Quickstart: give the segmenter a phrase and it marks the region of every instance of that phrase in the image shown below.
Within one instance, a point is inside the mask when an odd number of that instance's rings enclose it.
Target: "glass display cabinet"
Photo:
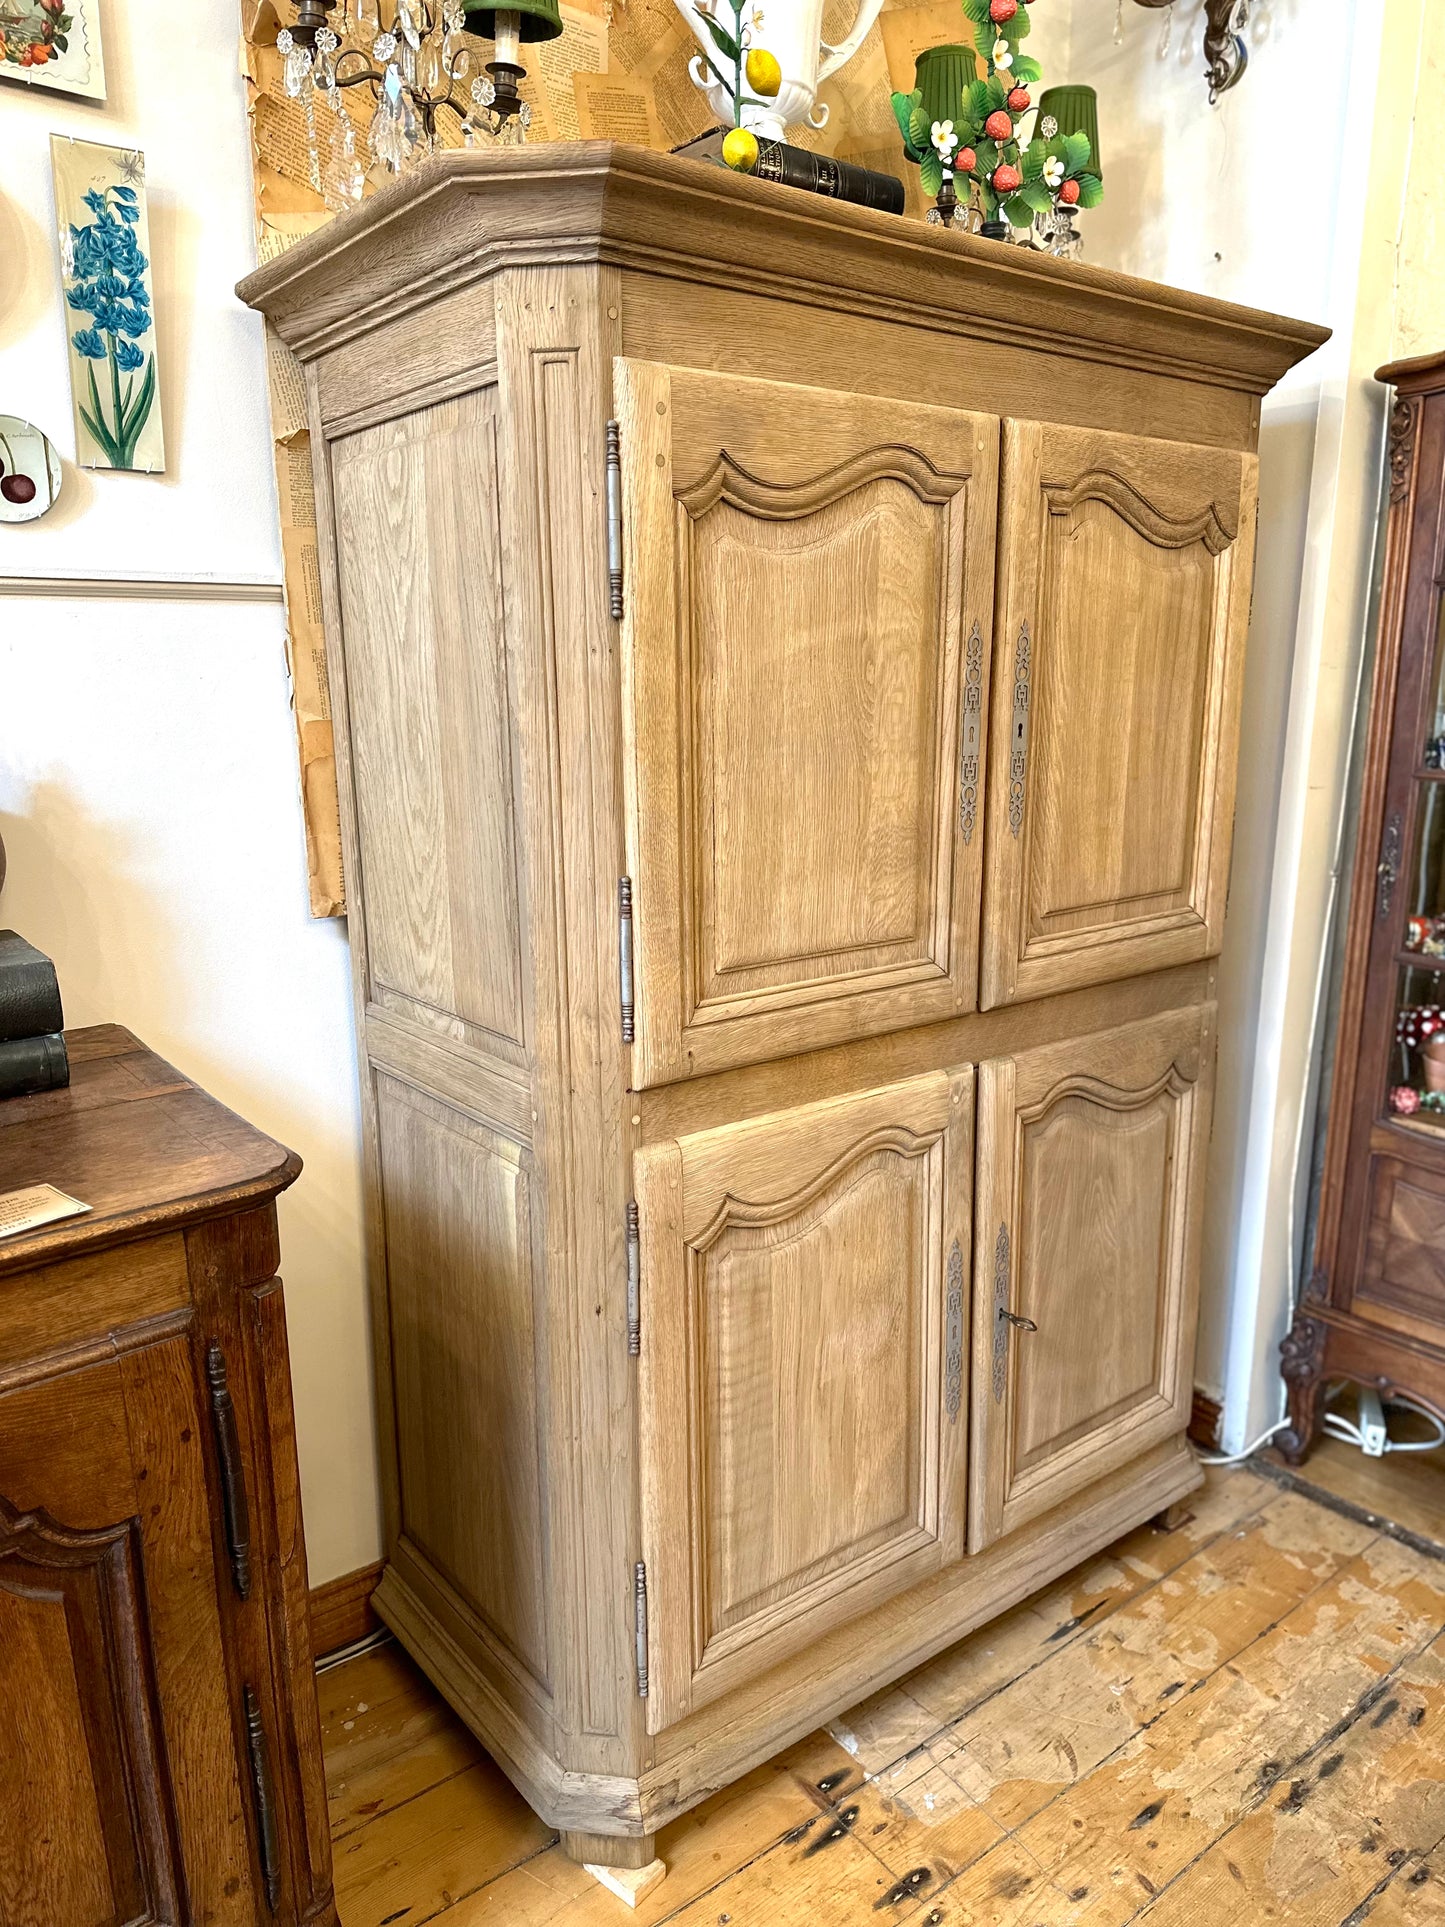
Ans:
[[[1293,1462],[1303,1457],[1316,1433],[1325,1385],[1342,1379],[1408,1395],[1445,1417],[1445,356],[1445,352],[1387,366],[1377,376],[1397,389],[1389,433],[1389,504],[1383,588],[1314,1268],[1281,1354],[1290,1394],[1290,1429],[1276,1441]]]

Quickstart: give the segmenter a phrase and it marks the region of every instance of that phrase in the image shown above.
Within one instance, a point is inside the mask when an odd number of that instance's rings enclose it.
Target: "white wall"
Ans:
[[[1277,1352],[1302,1264],[1304,1207],[1321,1047],[1319,1012],[1327,940],[1342,897],[1339,859],[1343,797],[1363,646],[1388,396],[1371,374],[1398,346],[1401,313],[1436,346],[1445,328],[1431,243],[1445,206],[1437,179],[1443,10],[1426,0],[1260,0],[1253,10],[1250,65],[1241,83],[1209,111],[1199,83],[1200,1],[1177,5],[1172,57],[1158,58],[1159,18],[1125,4],[1125,46],[1112,45],[1104,0],[1074,0],[1070,77],[1100,88],[1107,201],[1088,221],[1091,259],[1210,293],[1327,322],[1335,336],[1265,402],[1261,430],[1261,516],[1225,957],[1220,978],[1221,1042],[1205,1248],[1199,1380],[1224,1395],[1223,1443],[1237,1451],[1273,1423],[1283,1409]],[[1417,138],[1411,194],[1412,107],[1434,99],[1432,139]],[[1280,173],[1308,154],[1308,191],[1279,191]],[[1435,39],[1434,97],[1425,82],[1421,34]],[[1398,240],[1403,208],[1414,209],[1406,235]]]
[[[98,106],[0,84],[0,409],[37,421],[67,458],[74,454],[48,145],[50,131],[142,148],[146,155],[168,473],[160,478],[80,472],[66,458],[61,504],[36,525],[0,525],[0,589],[19,577],[123,577],[200,583],[187,600],[0,596],[0,824],[11,862],[0,917],[56,958],[70,1025],[118,1020],[230,1105],[302,1154],[306,1168],[280,1210],[311,1575],[316,1582],[376,1558],[379,1546],[361,1238],[355,1078],[345,926],[310,920],[279,592],[280,564],[260,322],[234,299],[233,282],[254,262],[249,155],[233,5],[197,8],[181,27],[153,0],[104,10],[108,103]],[[226,584],[250,585],[251,601],[224,600]]]

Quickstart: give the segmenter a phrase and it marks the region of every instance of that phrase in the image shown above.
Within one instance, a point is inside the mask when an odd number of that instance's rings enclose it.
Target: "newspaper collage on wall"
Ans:
[[[686,72],[696,44],[671,0],[562,0],[562,37],[526,48],[532,68],[521,89],[533,112],[529,140],[617,139],[665,151],[709,129],[714,118]],[[268,336],[270,384],[294,704],[305,816],[312,915],[344,915],[345,902],[309,443],[301,372],[288,350]],[[967,37],[957,0],[898,7],[885,0],[883,13],[852,60],[818,90],[829,111],[826,128],[790,127],[788,140],[904,178],[910,215],[923,215],[916,171],[903,162],[889,92],[913,88],[915,57],[923,48]],[[292,13],[284,0],[280,18],[271,0],[243,0],[243,54],[252,129],[259,258],[269,260],[332,218],[313,180],[302,110],[286,93],[275,35]],[[853,20],[857,0],[827,0],[824,39],[840,40]],[[360,146],[371,101],[353,101]],[[459,132],[444,124],[442,142],[461,144]]]

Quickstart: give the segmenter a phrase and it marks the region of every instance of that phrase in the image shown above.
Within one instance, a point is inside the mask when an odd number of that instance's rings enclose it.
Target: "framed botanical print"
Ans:
[[[165,456],[157,375],[157,356],[143,154],[52,135],[51,147],[67,326],[77,465],[90,468],[163,472]]]
[[[0,78],[98,100],[106,98],[98,0],[0,0]]]

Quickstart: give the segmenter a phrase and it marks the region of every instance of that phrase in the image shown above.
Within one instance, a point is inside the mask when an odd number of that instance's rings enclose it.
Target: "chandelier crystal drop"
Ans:
[[[558,0],[520,0],[511,8],[491,8],[454,0],[297,0],[296,20],[277,34],[284,91],[302,106],[312,184],[333,209],[353,204],[364,196],[367,166],[378,165],[398,174],[443,146],[516,143],[524,140],[532,116],[518,89],[526,71],[519,57],[520,44],[554,38],[563,31]],[[468,35],[493,42],[494,56],[477,74]],[[356,99],[369,101],[370,114],[355,115]]]

